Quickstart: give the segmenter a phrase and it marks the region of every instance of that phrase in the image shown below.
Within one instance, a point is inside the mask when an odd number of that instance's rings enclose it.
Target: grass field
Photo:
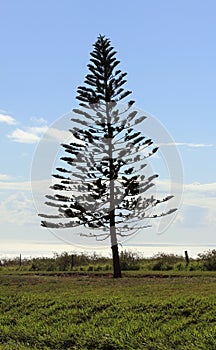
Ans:
[[[0,274],[0,305],[1,309],[0,322],[0,349],[5,350],[41,349],[45,350],[78,349],[110,349],[187,350],[211,350],[216,349],[216,273],[181,273],[174,275],[168,273],[152,274],[147,276],[135,273],[126,275],[121,279],[114,279],[107,275],[84,274],[76,275],[56,275],[14,274]]]

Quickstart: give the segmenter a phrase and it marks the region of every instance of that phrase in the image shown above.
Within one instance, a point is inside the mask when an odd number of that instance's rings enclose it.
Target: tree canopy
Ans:
[[[152,140],[142,134],[142,122],[146,119],[146,115],[139,112],[134,106],[135,100],[130,100],[124,103],[121,101],[127,98],[132,93],[124,88],[127,73],[123,73],[118,67],[120,62],[116,57],[116,52],[112,46],[109,39],[104,36],[100,35],[95,43],[88,66],[89,72],[85,78],[84,85],[77,88],[77,98],[79,102],[79,108],[74,109],[72,120],[74,126],[70,131],[73,137],[72,142],[62,144],[65,154],[61,159],[66,166],[57,167],[57,174],[53,175],[57,182],[51,186],[54,193],[47,196],[46,205],[56,208],[57,214],[39,214],[43,218],[41,225],[45,227],[56,228],[67,228],[84,227],[83,236],[94,237],[98,240],[110,238],[113,255],[115,277],[121,277],[118,249],[118,237],[127,237],[135,233],[138,229],[149,227],[151,219],[169,214],[177,209],[171,209],[166,212],[155,213],[155,206],[171,199],[173,195],[169,195],[162,199],[156,199],[153,194],[148,194],[148,190],[154,186],[154,180],[158,177],[157,173],[146,177],[147,159],[156,153],[159,148],[154,146]]]

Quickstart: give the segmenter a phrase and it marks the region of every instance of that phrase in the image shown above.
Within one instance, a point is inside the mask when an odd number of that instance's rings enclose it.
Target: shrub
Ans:
[[[59,270],[61,271],[65,271],[70,269],[72,264],[72,255],[70,255],[66,252],[64,252],[60,255],[56,254],[54,256],[56,261],[56,265],[57,265]]]
[[[55,259],[51,258],[34,258],[33,260],[32,258],[32,263],[30,269],[30,270],[35,271],[55,271],[57,268],[55,261]]]
[[[159,261],[158,261],[152,266],[152,270],[155,271],[168,271],[173,269],[173,267],[170,263],[169,265],[168,263],[161,260]]]
[[[88,265],[87,271],[93,271],[94,269],[94,268],[91,264],[89,267]]]
[[[101,271],[102,270],[102,266],[99,265],[95,267],[94,270],[97,271]]]
[[[129,251],[123,251],[125,252],[121,252],[120,257],[120,262],[122,271],[123,270],[139,270],[140,268],[139,262],[140,260],[137,254]]]
[[[216,250],[214,249],[213,251],[209,250],[201,254],[198,254],[198,257],[200,261],[201,261],[203,265],[203,269],[205,270],[212,271],[216,271]]]
[[[171,270],[175,268],[178,270],[183,269],[185,268],[184,263],[184,258],[181,256],[180,256],[173,254],[159,253],[155,255],[154,256],[151,260],[153,264],[151,265],[151,269],[154,271],[167,271]]]

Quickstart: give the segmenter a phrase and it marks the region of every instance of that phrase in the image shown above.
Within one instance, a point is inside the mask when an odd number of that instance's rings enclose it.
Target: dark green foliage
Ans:
[[[137,254],[131,252],[123,251],[125,252],[121,252],[120,257],[121,264],[121,268],[123,271],[130,270],[139,270],[140,268],[140,260],[141,260]]]
[[[181,257],[177,255],[171,254],[159,253],[153,257],[153,261],[154,261],[151,268],[152,268],[153,271],[168,271],[173,269],[174,267],[175,269],[175,264],[176,264],[183,261],[183,257]]]
[[[215,250],[210,250],[204,253],[200,254],[199,255],[199,259],[202,263],[203,265],[203,269],[205,270],[212,271],[216,271],[216,250],[214,249]]]
[[[31,265],[30,270],[35,271],[54,271],[58,270],[58,265],[56,263],[55,259],[51,258],[33,258],[31,262]]]

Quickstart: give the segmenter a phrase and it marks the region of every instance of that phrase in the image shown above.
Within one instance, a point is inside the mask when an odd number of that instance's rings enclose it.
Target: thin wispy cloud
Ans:
[[[0,181],[7,181],[11,179],[11,177],[9,175],[5,174],[0,174]]]
[[[13,125],[17,124],[16,120],[11,116],[7,114],[0,112],[0,123],[5,123],[9,125]]]
[[[42,180],[26,181],[2,181],[5,180],[0,178],[0,190],[4,190],[6,191],[10,190],[17,191],[32,191],[32,187],[34,189],[35,193],[41,193],[45,194],[49,189],[49,186],[54,183],[51,181],[53,181],[57,182],[51,178]]]
[[[172,147],[176,146],[180,147],[181,146],[195,148],[213,147],[215,146],[214,144],[210,144],[196,143],[179,142],[171,142],[169,143],[161,143],[158,145],[159,147],[162,146],[172,146]]]
[[[30,181],[18,182],[18,181],[16,182],[2,181],[5,180],[0,178],[0,190],[6,190],[4,191],[11,190],[9,191],[13,190],[20,191],[20,190],[25,191],[31,191],[31,185]]]
[[[47,136],[52,139],[54,139],[60,143],[63,142],[73,142],[71,141],[75,140],[70,132],[66,130],[62,130],[55,128],[49,128],[47,131]]]
[[[15,224],[19,226],[30,224],[37,223],[37,217],[36,217],[32,199],[30,198],[32,197],[25,195],[27,194],[22,192],[18,192],[10,195],[5,199],[1,201],[0,206],[1,217],[0,218],[0,223],[10,223]]]
[[[161,191],[164,192],[168,191],[168,190],[172,183],[172,187],[177,191],[183,188],[184,190],[184,192],[188,192],[198,194],[198,193],[207,194],[207,193],[210,195],[215,194],[216,196],[216,182],[204,183],[195,182],[191,183],[182,183],[184,184],[177,183],[173,183],[171,180],[167,179],[158,179],[156,182],[156,184]]]
[[[45,118],[39,117],[40,118],[36,117],[32,117],[30,118],[31,122],[32,122],[38,125],[46,125],[47,124],[47,120],[43,119]]]

